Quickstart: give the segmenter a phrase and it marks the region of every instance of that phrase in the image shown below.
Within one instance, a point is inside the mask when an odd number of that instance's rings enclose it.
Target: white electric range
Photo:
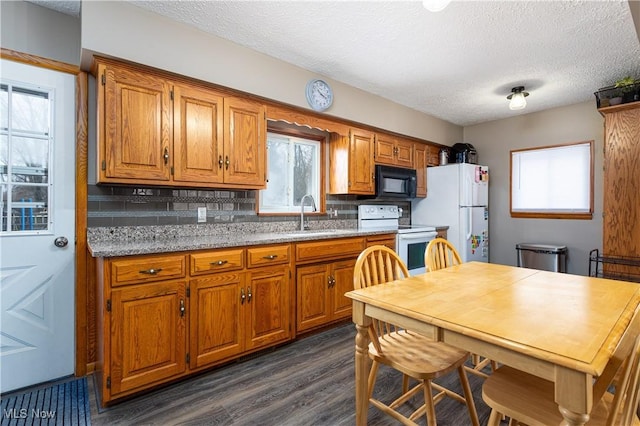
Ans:
[[[431,226],[413,225],[400,225],[399,220],[402,215],[402,209],[396,205],[360,205],[358,208],[358,228],[365,230],[391,230],[396,231],[396,251],[409,270],[410,275],[420,274],[425,272],[425,266],[424,257],[426,246],[432,239],[436,238],[437,234],[435,227]]]

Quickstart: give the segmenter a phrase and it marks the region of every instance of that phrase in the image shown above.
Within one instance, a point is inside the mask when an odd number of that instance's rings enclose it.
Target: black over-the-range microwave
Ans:
[[[396,167],[375,165],[376,198],[416,198],[416,171],[413,169],[408,169]]]

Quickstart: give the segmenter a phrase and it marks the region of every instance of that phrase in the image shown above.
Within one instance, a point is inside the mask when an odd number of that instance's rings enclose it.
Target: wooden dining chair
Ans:
[[[429,242],[425,250],[425,263],[427,271],[435,271],[462,263],[460,255],[454,246],[447,240],[443,238],[435,238]],[[472,362],[473,367],[465,366],[465,369],[471,373],[484,378],[489,376],[482,371],[487,365],[491,365],[492,369],[496,369],[498,364],[488,359],[482,359],[478,354],[471,354]]]
[[[406,425],[415,425],[416,419],[426,414],[427,426],[436,426],[435,404],[447,396],[467,405],[472,425],[480,425],[470,387],[463,365],[470,354],[442,342],[435,341],[421,335],[374,318],[369,330],[370,342],[368,349],[372,364],[368,380],[368,399],[372,405]],[[359,256],[356,262],[354,272],[354,288],[359,289],[386,283],[409,276],[407,267],[393,250],[385,246],[377,245],[365,249]],[[386,404],[373,396],[378,370],[381,363],[403,373],[402,395],[390,403]],[[454,371],[458,373],[464,397],[431,381]],[[401,406],[421,390],[424,394],[425,403],[407,417],[397,410]],[[419,383],[409,390],[408,377],[416,379]]]
[[[427,268],[427,271],[433,271],[445,268],[462,263],[461,258],[455,247],[446,239],[438,237],[430,241],[425,250],[425,264]]]
[[[634,318],[604,371],[593,384],[593,397],[594,405],[587,425],[606,426],[625,426],[640,425],[637,413],[640,396],[640,337],[638,333],[638,310]],[[563,418],[557,404],[554,400],[554,383],[552,382],[507,366],[502,366],[483,382],[482,395],[483,399],[492,410],[487,426],[498,426],[503,415],[511,418],[509,425],[525,424],[529,426],[559,425]],[[613,387],[614,393],[608,391]]]

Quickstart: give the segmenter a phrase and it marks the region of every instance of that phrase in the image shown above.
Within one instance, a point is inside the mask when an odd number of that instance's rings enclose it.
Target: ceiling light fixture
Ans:
[[[423,3],[424,8],[432,12],[438,12],[444,9],[451,1],[452,0],[424,0]]]
[[[524,109],[527,103],[525,97],[529,95],[529,92],[524,91],[525,87],[523,86],[518,86],[511,89],[512,94],[508,95],[506,99],[510,100],[509,108],[512,110],[517,110]]]

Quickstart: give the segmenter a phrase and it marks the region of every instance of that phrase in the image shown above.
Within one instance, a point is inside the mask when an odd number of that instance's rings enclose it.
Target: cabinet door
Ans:
[[[396,147],[396,165],[401,167],[412,168],[414,167],[414,146],[413,142],[405,140],[398,140]]]
[[[439,156],[440,148],[434,145],[427,145],[426,161],[426,165],[429,166],[439,166]],[[449,161],[451,162],[455,162],[455,158],[451,159],[450,157]]]
[[[298,268],[296,273],[297,299],[297,330],[302,331],[316,327],[330,322],[331,318],[328,274],[326,264],[319,265],[307,266]]]
[[[375,163],[377,164],[396,165],[396,148],[395,139],[385,135],[377,134],[375,138]]]
[[[426,161],[427,149],[426,145],[417,143],[414,148],[415,156],[415,164],[417,185],[416,186],[416,197],[427,197],[427,178]]]
[[[197,368],[240,353],[243,349],[243,334],[242,305],[246,302],[242,298],[244,286],[242,273],[220,273],[190,281],[190,368]]]
[[[349,168],[349,192],[355,194],[374,194],[375,190],[374,185],[374,165],[373,161],[374,139],[373,133],[359,130],[355,130],[351,132],[350,139]]]
[[[289,277],[290,271],[288,267],[272,267],[249,272],[246,286],[247,298],[245,305],[248,314],[246,324],[246,349],[252,349],[287,340],[291,337],[290,316],[291,299],[290,294],[290,281]]]
[[[111,292],[112,311],[109,326],[111,391],[112,395],[146,386],[183,373],[186,368],[186,343],[185,339],[186,323],[185,291],[186,285],[184,281],[174,281],[122,287]]]
[[[263,190],[266,186],[265,166],[266,156],[266,108],[261,104],[238,98],[225,98],[224,103],[225,112],[224,117],[225,122],[224,145],[224,181],[228,184],[234,184]]]
[[[214,92],[201,88],[191,87],[184,85],[175,85],[174,90],[174,181],[186,182],[222,183],[223,179],[223,98]]]
[[[349,318],[352,314],[352,300],[344,296],[345,292],[352,291],[354,287],[353,282],[355,259],[340,261],[332,264],[330,273],[333,280],[331,291],[332,303],[332,320],[343,318]]]
[[[99,114],[104,120],[104,132],[104,143],[100,150],[104,158],[100,165],[101,171],[100,175],[101,181],[109,181],[107,178],[170,181],[170,166],[169,161],[172,153],[170,84],[166,80],[147,74],[110,65],[99,67],[104,83],[104,114]]]
[[[638,171],[640,155],[640,106],[626,105],[620,105],[620,109],[614,108],[615,112],[605,113],[604,183],[603,212],[603,254],[608,255],[631,256],[640,256],[640,220],[640,198],[637,193],[640,186],[640,175]],[[606,273],[628,275],[631,271],[629,266],[614,265],[605,263]]]

